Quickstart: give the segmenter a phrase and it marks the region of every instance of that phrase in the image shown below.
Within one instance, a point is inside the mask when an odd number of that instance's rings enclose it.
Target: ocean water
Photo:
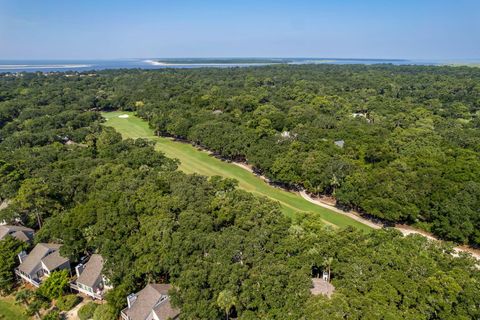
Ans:
[[[209,59],[205,58],[175,59],[159,59],[152,58],[148,59],[130,59],[108,60],[0,60],[0,73],[11,72],[11,73],[22,72],[47,72],[76,71],[81,72],[93,70],[118,69],[136,69],[189,68],[212,67],[237,67],[260,66],[278,64],[366,64],[364,65],[379,64],[410,65],[430,65],[453,64],[454,62],[427,60],[406,60],[398,59],[394,60],[384,59],[347,59],[325,58],[229,58]],[[463,62],[455,62],[460,64]]]

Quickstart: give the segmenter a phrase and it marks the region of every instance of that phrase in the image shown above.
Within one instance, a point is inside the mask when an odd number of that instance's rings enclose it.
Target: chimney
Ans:
[[[137,295],[133,293],[127,296],[127,303],[129,310],[132,307],[135,302],[137,298]]]
[[[80,264],[75,267],[75,269],[77,277],[81,277],[80,276],[84,269],[84,265],[80,263]]]
[[[18,255],[18,257],[20,264],[22,264],[24,260],[24,259],[27,255],[25,251],[21,251]]]

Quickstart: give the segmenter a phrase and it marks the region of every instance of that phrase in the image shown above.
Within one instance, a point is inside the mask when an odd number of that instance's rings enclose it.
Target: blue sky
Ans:
[[[195,1],[175,0],[167,1],[95,0],[0,0],[0,59],[68,59],[174,57],[294,57],[381,58],[448,59],[480,58],[480,0],[345,0],[245,1]]]

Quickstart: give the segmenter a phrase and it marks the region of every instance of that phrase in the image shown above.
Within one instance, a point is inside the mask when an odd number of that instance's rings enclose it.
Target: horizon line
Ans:
[[[475,58],[471,57],[467,58],[368,58],[346,57],[328,57],[288,56],[207,56],[201,56],[197,57],[191,56],[183,56],[181,57],[132,57],[100,58],[91,58],[93,57],[85,58],[0,58],[0,61],[54,61],[69,61],[73,60],[86,61],[117,60],[131,60],[154,59],[166,60],[177,59],[199,59],[197,60],[206,59],[324,59],[347,60],[359,60],[370,61],[375,60],[398,61],[411,61],[409,60],[425,61],[429,60],[432,61],[467,60],[480,60],[480,57]]]

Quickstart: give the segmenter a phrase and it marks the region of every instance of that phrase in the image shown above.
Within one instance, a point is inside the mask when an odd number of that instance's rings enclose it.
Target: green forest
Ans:
[[[420,235],[404,237],[393,228],[364,232],[351,227],[334,229],[318,221],[313,214],[303,214],[293,221],[282,213],[279,203],[239,190],[235,180],[179,172],[178,162],[155,150],[150,141],[125,139],[113,129],[104,125],[100,111],[130,110],[147,120],[159,135],[175,136],[216,152],[222,158],[248,162],[274,182],[289,188],[305,188],[312,193],[334,195],[341,207],[350,207],[387,222],[408,222],[450,241],[480,244],[480,118],[480,69],[464,67],[374,66],[343,66],[321,65],[211,69],[120,70],[83,73],[28,73],[0,75],[0,200],[9,206],[0,211],[0,221],[16,221],[38,230],[34,241],[63,243],[62,252],[74,263],[88,253],[100,253],[105,259],[105,271],[114,288],[106,296],[114,317],[126,305],[126,296],[152,282],[173,283],[172,303],[181,309],[181,319],[224,319],[228,315],[242,319],[480,319],[480,274],[476,260],[464,253],[453,254],[452,243],[430,241]],[[0,249],[0,292],[9,293],[14,283],[12,268],[20,243],[3,242]],[[336,291],[331,298],[310,295],[312,270],[330,269]]]
[[[71,99],[66,90],[81,89],[84,94],[76,104],[87,105],[93,110],[132,109],[149,122],[158,134],[184,139],[215,152],[222,158],[249,162],[258,171],[276,183],[289,188],[304,188],[312,193],[335,196],[339,207],[354,209],[388,224],[400,222],[414,225],[447,240],[478,245],[480,241],[480,162],[478,156],[480,141],[480,69],[467,67],[377,66],[309,65],[305,66],[276,66],[251,68],[203,69],[151,71],[111,71],[88,77],[58,77],[64,81],[53,90],[61,91],[63,99]],[[60,79],[50,76],[40,81],[52,84]],[[23,139],[42,139],[33,135]],[[11,137],[11,144],[21,137]]]
[[[140,94],[133,99],[144,103],[137,106],[138,114],[148,120],[159,133],[185,139],[214,151],[224,158],[247,161],[271,180],[292,188],[302,187],[313,193],[333,195],[341,207],[352,208],[384,221],[414,224],[442,238],[462,243],[480,244],[480,129],[480,72],[479,68],[366,66],[321,66],[290,66],[249,69],[176,71],[158,78],[150,74],[146,85],[141,82],[131,91]],[[335,141],[343,143],[343,147],[336,146]]]

